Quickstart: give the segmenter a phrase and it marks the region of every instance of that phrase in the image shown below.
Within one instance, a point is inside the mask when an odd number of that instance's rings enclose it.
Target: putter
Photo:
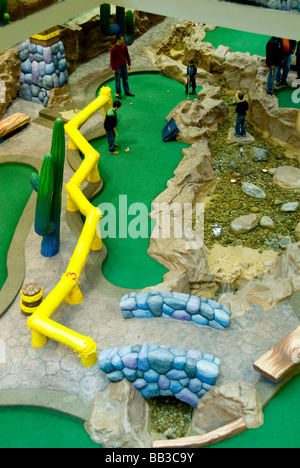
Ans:
[[[188,76],[188,100],[190,100],[190,76]]]

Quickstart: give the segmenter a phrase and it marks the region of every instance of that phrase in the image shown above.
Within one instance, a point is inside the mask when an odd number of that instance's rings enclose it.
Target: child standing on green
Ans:
[[[104,128],[106,132],[107,142],[108,140],[109,152],[110,154],[117,155],[120,153],[114,149],[117,145],[116,146],[115,139],[117,123],[117,113],[118,109],[122,106],[120,101],[114,101],[113,106],[107,113],[104,123]]]
[[[195,94],[196,90],[196,83],[197,69],[195,66],[195,64],[193,59],[190,59],[189,61],[189,65],[187,68],[187,79],[186,90],[186,94],[189,94],[189,90],[191,86],[192,88],[192,93],[190,94]]]

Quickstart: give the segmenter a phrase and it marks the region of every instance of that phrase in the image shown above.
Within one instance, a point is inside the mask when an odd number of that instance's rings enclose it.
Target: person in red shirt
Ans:
[[[115,76],[116,96],[119,99],[121,99],[121,81],[122,79],[124,90],[126,95],[132,97],[135,95],[130,92],[128,77],[128,71],[131,67],[131,61],[127,46],[124,42],[124,37],[121,33],[116,36],[116,42],[111,49],[110,57],[111,67],[113,71]],[[128,68],[126,67],[128,63]]]

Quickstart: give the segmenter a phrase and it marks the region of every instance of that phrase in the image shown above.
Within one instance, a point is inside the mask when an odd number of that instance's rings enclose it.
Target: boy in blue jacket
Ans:
[[[115,139],[117,123],[117,111],[121,106],[121,102],[119,101],[114,101],[113,106],[107,113],[104,123],[104,128],[106,132],[107,142],[108,140],[109,152],[110,154],[117,155],[120,153],[114,149],[117,145],[115,143]]]
[[[189,90],[191,86],[192,88],[192,94],[194,95],[196,91],[196,84],[197,68],[195,67],[194,60],[192,59],[189,60],[189,65],[187,68],[187,79],[186,90],[186,94],[189,94]]]

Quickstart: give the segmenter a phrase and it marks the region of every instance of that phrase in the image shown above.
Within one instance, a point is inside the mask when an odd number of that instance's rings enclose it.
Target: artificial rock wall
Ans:
[[[173,396],[179,400],[197,409],[199,401],[215,384],[219,374],[220,360],[209,354],[203,354],[199,351],[182,349],[182,348],[143,344],[103,350],[99,357],[99,369],[106,374],[110,382],[119,382],[126,379],[133,384],[135,388],[139,390],[144,399],[148,399],[160,396]]]
[[[60,41],[50,46],[44,46],[32,43],[28,40],[19,45],[18,49],[21,62],[21,72],[19,80],[21,85],[18,96],[22,99],[42,104],[46,107],[48,103],[51,89],[64,86],[68,81],[69,77],[67,67],[67,62],[63,43]]]
[[[229,308],[215,301],[202,297],[195,296],[166,290],[161,293],[157,291],[136,293],[134,292],[126,295],[121,299],[120,306],[124,319],[137,318],[172,318],[178,320],[186,321],[205,326],[209,326],[215,329],[221,330],[225,330],[230,323],[231,312]]]

